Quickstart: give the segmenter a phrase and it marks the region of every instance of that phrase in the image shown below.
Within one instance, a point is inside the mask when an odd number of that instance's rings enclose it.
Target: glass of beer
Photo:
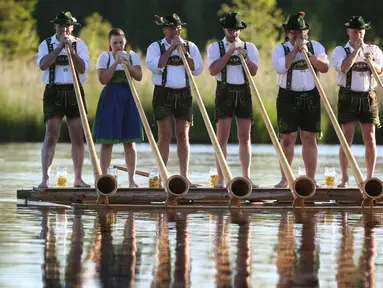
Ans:
[[[209,183],[210,187],[214,187],[217,183],[218,177],[218,175],[216,167],[212,167],[210,168],[209,179]]]
[[[67,176],[67,168],[65,167],[58,167],[56,171],[56,186],[62,187],[66,187],[68,185]]]
[[[149,188],[158,188],[159,186],[159,172],[157,168],[150,168],[149,171]]]
[[[325,167],[325,183],[326,187],[333,187],[335,186],[335,182],[336,174],[335,167]]]

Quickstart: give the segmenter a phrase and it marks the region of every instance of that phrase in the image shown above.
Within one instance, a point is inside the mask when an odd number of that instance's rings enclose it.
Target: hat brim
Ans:
[[[349,29],[362,29],[367,30],[371,29],[371,22],[366,23],[362,26],[358,26],[358,27],[350,25],[350,23],[348,22],[344,24],[345,27]]]
[[[80,28],[81,24],[77,22],[70,22],[60,21],[54,20],[49,22],[51,22],[51,23],[64,25],[68,25],[79,26]]]
[[[284,31],[293,30],[310,30],[311,28],[311,26],[307,23],[305,23],[305,26],[301,27],[290,27],[285,24],[282,25]]]
[[[220,23],[223,28],[230,29],[236,29],[241,30],[247,28],[247,24],[241,21],[241,25],[239,26],[234,26],[230,27],[226,25],[225,26],[224,20],[220,20]]]
[[[170,24],[161,22],[157,20],[153,22],[155,23],[155,24],[162,27],[169,27],[180,26],[184,26],[188,23],[185,22],[182,22],[178,24],[179,23],[175,24]]]

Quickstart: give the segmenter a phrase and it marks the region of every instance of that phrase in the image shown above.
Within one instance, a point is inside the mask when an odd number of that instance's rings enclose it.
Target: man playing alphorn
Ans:
[[[289,164],[291,165],[294,154],[294,148],[298,134],[298,129],[300,129],[300,137],[302,144],[302,156],[306,171],[306,175],[315,181],[315,175],[317,163],[317,141],[316,136],[321,133],[321,121],[320,96],[316,87],[313,77],[305,60],[302,49],[307,51],[310,62],[317,73],[326,73],[329,68],[329,62],[323,46],[317,41],[307,41],[310,25],[305,22],[304,17],[305,13],[302,12],[288,16],[283,26],[286,42],[276,46],[272,54],[272,63],[277,75],[277,83],[279,87],[277,99],[277,110],[278,126],[280,137],[280,143]],[[282,170],[282,174],[281,181],[274,186],[277,188],[284,188],[288,186],[288,182]]]
[[[188,78],[178,48],[179,44],[184,50],[188,63],[193,75],[196,76],[202,72],[203,67],[201,55],[197,46],[192,41],[186,41],[180,37],[182,28],[186,23],[182,22],[178,15],[174,14],[164,17],[157,17],[155,23],[163,29],[164,38],[154,42],[148,47],[146,57],[146,65],[152,73],[152,82],[155,86],[153,96],[153,110],[155,119],[158,125],[158,146],[165,165],[167,164],[169,156],[169,149],[172,132],[172,127],[173,117],[175,120],[175,131],[177,143],[177,149],[180,171],[180,175],[185,177],[190,181],[188,177],[189,157],[190,153],[189,136],[189,131],[193,116],[192,107],[192,97]]]
[[[349,22],[345,23],[349,40],[345,46],[339,46],[334,49],[332,58],[334,66],[338,74],[337,81],[337,85],[340,86],[338,97],[338,120],[341,125],[345,137],[350,147],[353,141],[356,121],[359,121],[365,146],[365,158],[367,170],[367,178],[373,177],[376,161],[376,150],[375,129],[380,127],[379,112],[377,97],[374,90],[377,84],[365,58],[372,60],[373,66],[379,76],[383,71],[383,57],[381,49],[375,45],[368,45],[364,43],[365,30],[370,29],[370,23],[366,23],[361,16],[353,16]],[[341,146],[339,155],[342,174],[342,179],[338,187],[342,187],[347,188],[349,184],[348,167],[348,161]]]
[[[250,88],[238,54],[241,53],[245,59],[252,76],[255,75],[258,69],[258,53],[257,49],[253,43],[243,41],[239,38],[241,30],[248,26],[240,20],[240,16],[236,13],[231,13],[220,19],[220,23],[222,27],[225,36],[222,40],[209,45],[207,62],[210,74],[217,80],[217,84],[215,102],[215,114],[217,125],[217,138],[226,159],[227,155],[227,145],[230,133],[231,122],[234,114],[236,116],[239,147],[239,155],[242,171],[242,176],[250,180],[251,152],[251,140],[250,136],[252,119],[253,114],[252,109],[252,101]],[[220,188],[224,187],[224,180],[222,172],[217,161],[218,178],[216,188]]]
[[[85,73],[89,68],[89,60],[88,49],[86,45],[82,40],[71,35],[74,27],[80,25],[70,12],[60,12],[53,21],[56,34],[46,39],[39,45],[37,57],[37,65],[43,71],[42,75],[42,79],[46,86],[43,99],[44,122],[46,127],[46,131],[43,145],[41,158],[42,164],[42,181],[39,188],[47,188],[49,185],[49,173],[53,159],[57,142],[59,138],[62,119],[66,115],[68,125],[69,133],[72,145],[72,158],[74,166],[74,187],[90,187],[82,179],[82,169],[84,157],[84,135],[75,93],[73,82],[73,78],[69,64],[65,45],[68,44],[72,52],[74,64],[79,82],[82,83],[86,78]],[[84,92],[80,83],[84,106],[85,106]]]

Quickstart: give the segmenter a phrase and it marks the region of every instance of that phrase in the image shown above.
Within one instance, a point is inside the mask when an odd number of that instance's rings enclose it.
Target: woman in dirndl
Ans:
[[[99,80],[105,86],[101,93],[97,109],[95,121],[93,129],[93,135],[95,143],[101,144],[100,163],[102,173],[106,174],[111,161],[113,146],[114,144],[123,143],[124,149],[125,160],[129,176],[129,187],[137,187],[134,178],[136,167],[136,150],[135,143],[143,141],[142,123],[136,106],[123,68],[122,63],[126,64],[132,78],[141,82],[142,74],[139,56],[133,51],[126,52],[125,49],[127,43],[124,32],[118,28],[114,28],[109,33],[109,52],[104,51],[100,54],[97,64],[97,72]]]

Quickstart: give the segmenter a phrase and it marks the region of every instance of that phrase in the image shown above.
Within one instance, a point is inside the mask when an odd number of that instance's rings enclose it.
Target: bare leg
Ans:
[[[46,131],[41,153],[42,173],[42,183],[37,187],[41,188],[45,188],[49,187],[49,175],[55,152],[56,145],[59,138],[62,119],[61,117],[56,116],[49,119],[46,123]]]
[[[180,118],[176,118],[175,121],[175,130],[177,142],[177,151],[179,162],[180,171],[180,175],[185,177],[190,183],[190,180],[188,174],[189,165],[190,151],[189,136],[190,122],[184,119]]]
[[[72,118],[67,118],[69,134],[71,140],[72,146],[72,158],[74,166],[74,172],[75,176],[74,185],[76,187],[91,187],[82,180],[82,169],[84,157],[84,138],[83,129],[80,117],[74,117]]]
[[[165,165],[166,166],[168,161],[169,155],[169,150],[170,142],[172,134],[172,116],[169,116],[157,122],[158,124],[158,147],[162,158]]]
[[[227,118],[221,118],[217,120],[217,138],[223,153],[225,160],[227,156],[227,145],[230,133],[230,130],[232,118],[225,117]],[[217,186],[222,185],[224,186],[224,179],[222,171],[219,164],[218,160],[216,159],[217,172],[218,172]]]
[[[291,133],[285,134],[281,134],[280,144],[281,144],[282,149],[289,164],[291,166],[293,160],[294,154],[294,148],[296,141],[298,132],[293,132]],[[277,188],[283,188],[287,186],[288,182],[284,173],[282,169],[282,167],[280,167],[281,171],[281,181],[277,184],[274,186]]]
[[[347,188],[349,183],[349,178],[347,168],[348,170],[348,162],[344,152],[342,148],[342,146],[340,146],[339,157],[340,161],[340,165],[342,176],[341,184],[338,185],[338,187],[343,187]],[[355,122],[348,122],[350,123],[343,124],[342,127],[343,133],[350,148],[351,148],[352,142],[353,142],[355,126]]]
[[[135,143],[123,143],[124,147],[125,160],[128,171],[129,183],[129,187],[138,187],[135,181],[136,162],[137,158],[136,147]]]
[[[111,161],[113,148],[113,144],[103,144],[101,145],[100,156],[100,166],[102,173],[103,174],[107,174],[107,170],[110,165]]]
[[[365,157],[367,172],[367,178],[373,177],[376,163],[376,150],[375,129],[375,125],[371,123],[360,123],[363,137],[363,139],[365,146]]]
[[[315,175],[317,164],[318,151],[317,147],[316,132],[301,131],[300,135],[302,144],[302,156],[304,163],[306,171],[306,176],[310,178],[315,181]]]
[[[242,171],[242,176],[250,180],[253,187],[258,187],[251,180],[250,176],[251,156],[251,141],[250,137],[251,131],[251,118],[236,118],[237,122],[237,133],[239,144],[239,155]]]

